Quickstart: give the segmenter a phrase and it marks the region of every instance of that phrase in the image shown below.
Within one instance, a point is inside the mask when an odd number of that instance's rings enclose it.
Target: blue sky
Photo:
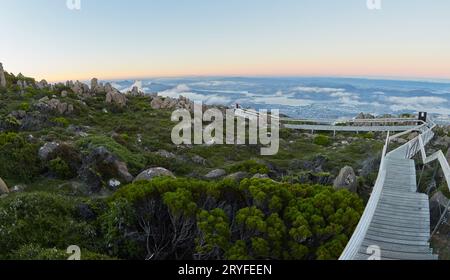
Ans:
[[[8,70],[51,80],[72,79],[86,79],[93,76],[101,78],[134,78],[164,76],[205,75],[336,76],[368,76],[434,78],[450,79],[450,0],[408,0],[382,1],[382,11],[367,10],[366,0],[167,0],[81,0],[81,11],[68,10],[65,0],[0,0],[0,25],[3,29],[0,47],[0,60]]]

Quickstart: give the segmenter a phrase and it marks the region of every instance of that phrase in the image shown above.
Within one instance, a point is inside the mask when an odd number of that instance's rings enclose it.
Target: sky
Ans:
[[[73,79],[85,80],[95,76],[101,79],[122,79],[181,76],[339,76],[450,79],[450,0],[381,0],[382,10],[368,10],[365,0],[129,0],[81,0],[81,10],[68,9],[66,0],[0,0],[0,60],[7,71],[54,81]]]

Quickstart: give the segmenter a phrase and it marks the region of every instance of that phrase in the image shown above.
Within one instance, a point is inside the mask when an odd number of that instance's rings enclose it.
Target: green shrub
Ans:
[[[208,182],[190,179],[157,178],[151,181],[141,181],[121,188],[110,200],[110,208],[101,218],[106,241],[119,258],[136,258],[141,259],[150,256],[154,259],[180,259],[184,258],[246,260],[253,259],[338,259],[358,222],[363,209],[362,201],[355,195],[346,190],[336,191],[331,187],[278,183],[270,180],[252,179],[245,179],[238,185],[226,180],[219,182]],[[152,240],[146,244],[147,236],[151,236]]]
[[[314,138],[314,144],[321,146],[329,146],[331,143],[331,141],[329,137],[324,135],[319,135]]]
[[[9,259],[14,260],[37,260],[41,261],[56,260],[67,260],[70,255],[66,250],[53,248],[43,248],[39,245],[32,244],[28,244],[21,247],[17,250],[12,253]],[[114,258],[108,256],[95,253],[81,249],[80,260],[113,260]]]
[[[30,104],[26,102],[24,102],[20,104],[19,109],[25,111],[29,111],[30,109]]]
[[[49,162],[48,167],[49,165],[49,170],[59,178],[64,179],[69,179],[75,177],[76,173],[75,175],[74,173],[69,166],[64,160],[59,157],[57,157]]]
[[[0,133],[0,177],[8,179],[15,179],[23,181],[29,181],[34,177],[38,175],[41,169],[40,161],[38,157],[38,145],[27,143],[23,136],[15,133]]]
[[[56,126],[64,127],[64,128],[69,126],[70,122],[66,118],[62,117],[57,117],[59,118],[53,118],[52,121]]]
[[[269,173],[269,168],[264,164],[260,163],[255,160],[248,160],[241,163],[236,164],[231,167],[229,171],[232,172],[247,172],[251,174],[265,174]]]
[[[77,202],[72,198],[68,198],[63,196],[40,192],[34,193],[23,193],[7,197],[0,200],[0,249],[1,255],[9,254],[27,244],[34,244],[46,248],[66,248],[71,245],[77,245],[88,250],[95,249],[98,244],[95,228],[86,222],[78,219],[76,208]]]

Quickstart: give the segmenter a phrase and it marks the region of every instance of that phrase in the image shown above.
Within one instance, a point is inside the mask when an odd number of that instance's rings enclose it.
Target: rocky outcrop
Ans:
[[[10,193],[9,192],[9,190],[5,182],[0,178],[0,196],[6,194]]]
[[[110,104],[114,104],[118,106],[118,107],[122,107],[126,106],[127,100],[126,96],[116,89],[111,87],[112,88],[108,88],[109,91],[107,91],[106,98],[106,103]]]
[[[49,87],[49,85],[47,81],[45,80],[41,80],[41,81],[36,83],[36,87],[41,90],[44,89],[50,88]]]
[[[226,171],[222,169],[216,169],[210,172],[206,175],[205,176],[206,179],[217,179],[225,176],[226,175]]]
[[[50,99],[47,97],[45,97],[41,99],[34,106],[35,109],[41,112],[45,112],[54,113],[62,115],[68,115],[72,114],[74,110],[74,105],[63,102],[56,98]]]
[[[0,63],[0,87],[6,88],[5,87],[7,86],[6,79],[2,63]]]
[[[131,91],[130,91],[126,94],[133,96],[144,96],[144,92],[143,92],[136,86],[134,86]]]
[[[352,167],[348,166],[342,168],[337,178],[335,179],[334,184],[334,188],[337,189],[347,189],[352,192],[357,192],[357,178],[354,171]]]
[[[99,83],[97,78],[93,78],[91,81],[91,87],[90,89],[92,94],[97,94],[106,92],[105,91],[105,86],[101,83]]]
[[[135,178],[134,182],[142,181],[146,181],[151,180],[157,177],[168,177],[175,178],[174,174],[170,171],[166,169],[161,167],[156,167],[158,168],[151,168],[146,170],[142,172]]]
[[[447,151],[446,156],[447,161],[450,163],[450,147]]]
[[[133,177],[129,172],[125,163],[121,161],[113,154],[104,147],[98,147],[91,152],[88,156],[83,159],[82,165],[78,173],[80,179],[87,184],[92,192],[99,192],[103,186],[111,186],[110,182],[117,181],[121,183],[129,183],[133,181]]]
[[[172,110],[177,109],[186,109],[190,111],[193,111],[194,107],[194,103],[188,99],[182,96],[181,95],[178,99],[167,97],[165,97],[157,96],[152,99],[151,104],[152,108],[155,109],[168,109]]]
[[[90,96],[90,91],[89,86],[85,84],[78,81],[77,80],[74,84],[72,81],[69,81],[67,85],[68,86],[70,87],[73,92],[77,95],[84,96]]]

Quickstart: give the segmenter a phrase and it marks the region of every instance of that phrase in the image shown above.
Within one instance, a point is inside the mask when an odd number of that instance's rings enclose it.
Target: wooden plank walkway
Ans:
[[[360,247],[356,256],[356,260],[367,260],[371,255],[367,248],[374,246],[379,246],[382,260],[437,260],[438,256],[434,255],[429,243],[430,235],[430,216],[428,195],[417,193],[416,172],[414,160],[406,159],[407,146],[404,146],[386,155],[386,177],[382,193],[373,218],[366,235]]]

